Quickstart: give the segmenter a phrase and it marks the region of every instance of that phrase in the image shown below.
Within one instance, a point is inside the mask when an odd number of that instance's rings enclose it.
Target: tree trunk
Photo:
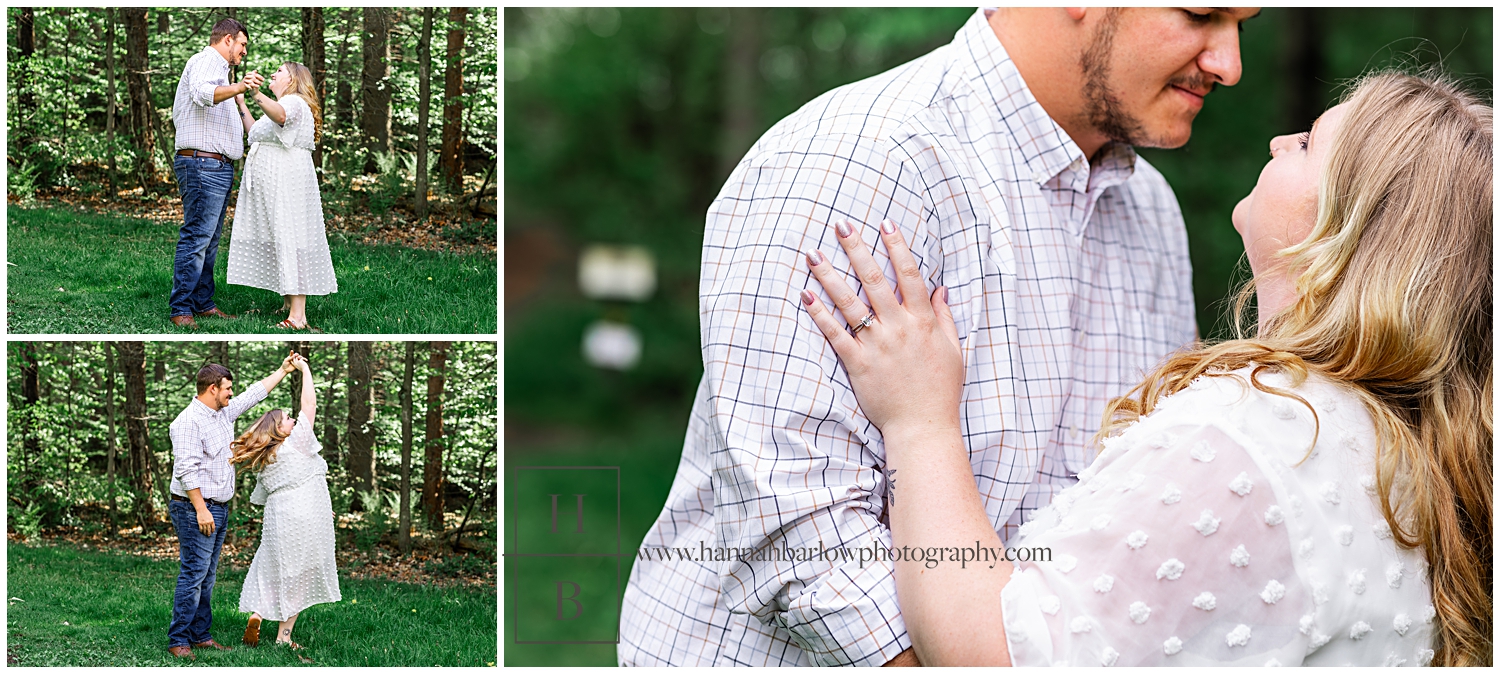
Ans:
[[[23,433],[23,442],[24,456],[33,466],[40,457],[40,440],[36,430],[36,408],[40,400],[40,375],[33,342],[24,342],[21,347],[22,369],[23,373],[22,386],[22,395],[24,407],[27,413],[24,418]]]
[[[325,54],[325,25],[322,7],[303,7],[301,11],[302,23],[302,42],[303,64],[310,69],[314,80],[315,95],[323,109],[327,110],[326,80],[327,74]],[[322,167],[322,152],[320,146],[315,146],[312,155],[315,166]]]
[[[362,114],[362,128],[368,153],[364,173],[372,173],[376,171],[375,155],[391,152],[391,116],[390,109],[391,93],[389,53],[390,9],[366,6],[363,10],[363,52],[362,95],[364,106]]]
[[[115,132],[117,109],[115,52],[116,46],[116,22],[113,8],[106,8],[106,49],[107,91],[106,122],[108,165],[107,178],[110,200],[117,198],[116,175],[117,170],[115,149],[116,145]]]
[[[116,343],[126,381],[125,393],[126,397],[125,407],[127,440],[130,447],[130,461],[132,485],[139,494],[139,512],[150,515],[152,508],[151,498],[155,487],[155,463],[149,440],[147,420],[145,357],[144,343],[136,341],[123,341]]]
[[[12,85],[16,89],[20,121],[16,134],[17,138],[11,142],[12,147],[25,147],[29,139],[28,129],[36,109],[34,77],[31,76],[32,58],[35,53],[34,9],[30,7],[19,8],[17,19],[17,62],[12,64],[15,75]]]
[[[334,342],[327,345],[330,361],[325,381],[329,381],[328,392],[322,405],[324,410],[322,417],[324,421],[323,445],[325,449],[324,453],[331,466],[347,467],[341,461],[338,426],[334,412],[336,387],[332,384],[340,378],[339,355],[338,343]]]
[[[335,76],[337,83],[337,119],[335,127],[342,130],[353,126],[354,121],[351,79],[347,74],[345,68],[347,62],[348,46],[349,39],[353,32],[357,22],[354,8],[345,9],[345,31],[340,41],[337,63],[335,69]]]
[[[228,346],[228,342],[220,341],[215,342],[210,342],[211,357],[214,363],[221,365],[232,370],[229,360]]]
[[[144,192],[155,184],[155,113],[152,107],[149,76],[146,12],[145,8],[122,8],[126,32],[126,81],[130,99],[132,134],[137,153],[137,175]]]
[[[108,432],[107,467],[107,479],[109,491],[110,538],[115,538],[119,529],[118,523],[116,477],[117,440],[115,410],[116,364],[111,343],[103,342],[105,365],[107,374],[106,409]]]
[[[447,42],[442,140],[442,147],[439,162],[445,184],[449,193],[457,196],[463,193],[462,179],[463,171],[462,143],[463,135],[462,125],[463,107],[461,97],[463,93],[463,53],[467,7],[454,7],[449,9],[449,26]]]
[[[445,375],[447,342],[430,342],[429,373],[427,385],[427,408],[425,442],[423,504],[429,527],[432,531],[443,532],[443,491],[444,487],[443,470],[444,443],[442,417],[443,395]]]
[[[418,47],[419,107],[418,114],[415,189],[415,212],[418,219],[426,218],[428,209],[428,149],[429,111],[431,103],[431,48],[430,44],[432,28],[433,8],[425,7],[422,11],[423,21]]]
[[[727,178],[754,142],[759,132],[756,110],[760,104],[759,85],[761,78],[759,67],[761,51],[760,20],[763,9],[750,7],[732,9],[725,60],[723,89],[724,123],[721,138],[719,162],[719,183]]]
[[[411,549],[410,531],[412,522],[410,496],[411,492],[410,475],[413,438],[412,403],[412,390],[414,374],[415,342],[407,341],[405,345],[404,373],[401,393],[402,425],[401,485],[400,500],[399,545],[403,555],[409,553]],[[430,9],[423,12],[430,16]]]
[[[348,393],[349,397],[347,431],[349,469],[357,491],[371,491],[375,490],[376,480],[373,448],[374,440],[372,393],[371,342],[350,342],[348,348]],[[353,499],[353,509],[362,509],[361,500]]]
[[[1324,110],[1324,87],[1320,80],[1323,62],[1322,44],[1325,34],[1322,26],[1325,9],[1315,7],[1293,7],[1280,10],[1283,18],[1280,61],[1281,71],[1284,75],[1280,80],[1285,92],[1283,116],[1284,129],[1288,132],[1310,129],[1312,123]]]
[[[158,37],[165,38],[169,35],[170,31],[170,9],[156,10],[157,27],[156,32]],[[166,43],[165,39],[161,42]]]

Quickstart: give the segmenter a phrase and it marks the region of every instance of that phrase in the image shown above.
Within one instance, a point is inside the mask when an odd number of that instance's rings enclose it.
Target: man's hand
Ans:
[[[212,515],[205,505],[196,509],[197,522],[199,530],[206,536],[213,536],[216,526]]]
[[[295,352],[289,352],[289,356],[285,357],[279,369],[284,374],[292,372],[296,369],[295,361],[298,356]]]
[[[246,87],[247,92],[259,89],[265,79],[254,71],[250,71],[245,75],[241,81],[241,85]]]

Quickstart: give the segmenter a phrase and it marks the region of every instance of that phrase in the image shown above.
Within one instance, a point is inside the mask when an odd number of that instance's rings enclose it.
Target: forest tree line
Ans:
[[[82,186],[82,163],[98,168],[112,195],[125,184],[141,188],[143,194],[165,189],[170,173],[175,133],[170,114],[178,78],[189,57],[207,47],[211,25],[225,17],[242,21],[250,35],[245,63],[231,69],[231,82],[253,69],[268,78],[286,60],[300,61],[311,70],[323,112],[323,134],[313,159],[335,191],[360,188],[361,176],[382,176],[378,182],[363,178],[363,191],[404,191],[419,217],[425,215],[428,200],[411,198],[433,192],[476,203],[492,188],[496,153],[495,42],[496,11],[488,8],[11,8],[10,78],[11,170],[28,188]]]
[[[165,512],[173,460],[167,426],[193,400],[196,370],[209,361],[230,368],[236,396],[276,369],[289,350],[308,356],[318,396],[316,432],[330,467],[330,487],[336,514],[358,513],[375,520],[403,551],[410,550],[412,526],[457,549],[465,534],[495,520],[495,344],[479,342],[245,342],[114,342],[12,342],[8,457],[13,526],[106,528],[108,536],[139,526],[142,532],[167,528]],[[298,414],[300,377],[292,372],[261,403],[236,421],[237,434],[274,406]],[[232,510],[244,504],[255,477],[241,470]],[[390,511],[400,513],[394,522],[385,522]]]

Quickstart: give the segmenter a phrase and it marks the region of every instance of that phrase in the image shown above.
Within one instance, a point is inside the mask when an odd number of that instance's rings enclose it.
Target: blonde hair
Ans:
[[[231,464],[245,463],[249,470],[257,472],[276,462],[278,448],[289,435],[282,432],[281,425],[287,414],[282,409],[272,409],[252,424],[249,429],[231,443]]]
[[[1441,75],[1382,72],[1362,77],[1343,97],[1350,107],[1321,171],[1316,222],[1306,240],[1280,252],[1290,270],[1298,270],[1296,303],[1269,318],[1256,336],[1245,338],[1238,319],[1254,290],[1253,282],[1240,291],[1235,327],[1241,338],[1173,355],[1140,385],[1106,407],[1101,438],[1150,413],[1162,398],[1188,386],[1197,376],[1224,376],[1239,368],[1252,367],[1251,384],[1261,390],[1305,401],[1291,392],[1265,386],[1255,376],[1263,371],[1284,372],[1296,386],[1312,371],[1331,379],[1361,399],[1372,417],[1377,437],[1376,480],[1380,511],[1399,546],[1424,553],[1436,615],[1433,666],[1489,665],[1492,655],[1492,237],[1492,108]]]
[[[290,86],[282,95],[294,94],[301,97],[308,105],[314,118],[315,134],[315,142],[320,141],[322,124],[321,109],[311,71],[300,63],[289,61],[283,64],[288,70]]]

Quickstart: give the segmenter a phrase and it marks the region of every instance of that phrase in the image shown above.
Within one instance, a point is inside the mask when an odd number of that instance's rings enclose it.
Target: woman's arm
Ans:
[[[280,103],[261,92],[257,92],[255,100],[265,113],[274,122],[279,125],[284,125],[286,118],[285,108]]]
[[[301,374],[302,384],[300,404],[301,416],[298,423],[311,423],[316,410],[315,388],[307,359],[299,356],[296,362],[296,366]]]
[[[246,133],[248,133],[254,124],[255,120],[246,103],[243,94],[235,96],[236,104],[240,111],[240,118]]]
[[[1000,592],[1009,579],[1013,566],[1004,560],[1000,541],[983,508],[961,434],[958,414],[963,380],[962,356],[944,288],[938,288],[929,302],[924,278],[897,228],[887,220],[881,230],[904,301],[898,303],[880,267],[849,222],[836,223],[837,236],[874,309],[867,308],[823,254],[812,250],[807,257],[813,273],[851,325],[873,312],[877,319],[852,336],[811,291],[803,291],[802,301],[845,365],[862,409],[883,434],[889,478],[890,520],[894,548],[898,555],[895,573],[902,614],[919,661],[927,666],[1010,665],[1001,612]],[[915,562],[906,551],[922,548],[924,560]]]

